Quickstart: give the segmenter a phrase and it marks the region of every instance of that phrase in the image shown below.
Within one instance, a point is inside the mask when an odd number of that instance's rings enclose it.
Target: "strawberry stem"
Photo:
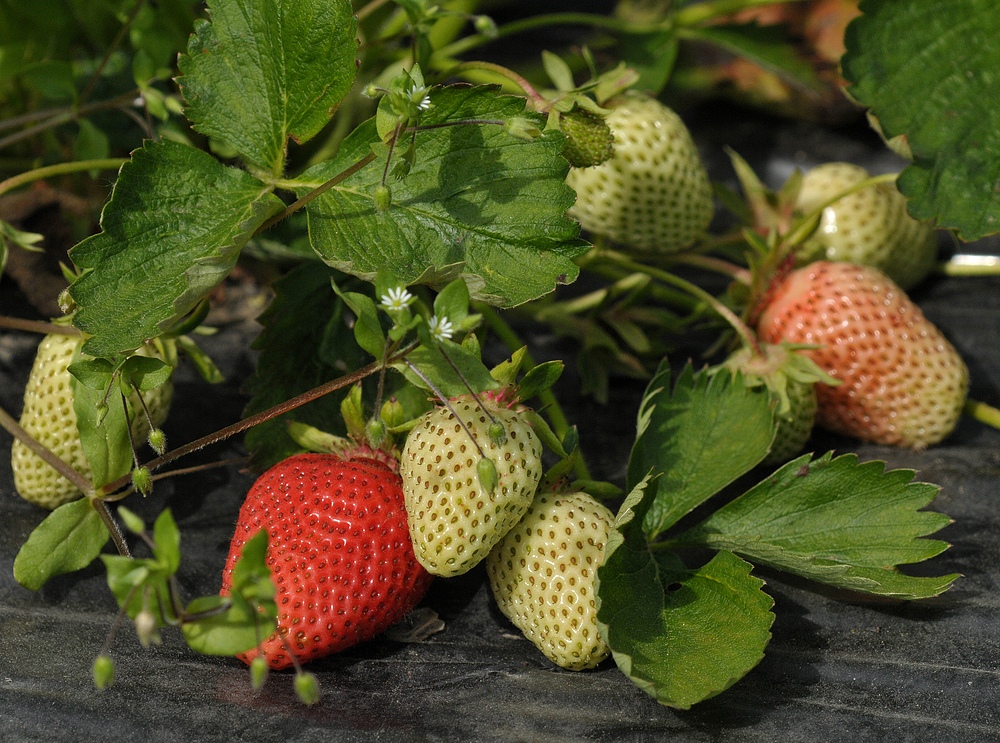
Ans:
[[[746,346],[759,351],[759,345],[755,334],[745,322],[731,309],[709,292],[689,281],[669,272],[637,262],[621,253],[608,249],[602,249],[599,254],[600,258],[627,270],[645,273],[655,280],[669,284],[688,293],[706,304],[732,327],[742,340]]]
[[[946,261],[940,263],[936,268],[937,272],[943,275],[968,277],[973,276],[989,276],[1000,275],[1000,256],[989,255],[957,254]]]
[[[970,417],[979,422],[996,429],[1000,430],[1000,409],[982,402],[970,399],[967,399],[963,408],[963,412]]]
[[[74,336],[81,334],[79,330],[73,326],[41,321],[18,318],[6,316],[0,316],[0,327],[15,330],[19,330],[47,335],[50,334],[58,334]]]
[[[513,329],[492,306],[481,302],[474,302],[473,305],[477,312],[481,314],[489,327],[510,350],[514,352],[524,347],[524,343]],[[550,388],[539,392],[538,397],[541,403],[540,409],[545,412],[553,430],[560,440],[564,439],[571,426],[557,398]],[[577,454],[574,464],[574,471],[579,479],[586,480],[592,479],[582,453]],[[526,372],[538,365],[529,351],[525,351],[521,368]]]
[[[415,374],[431,391],[441,402],[456,420],[472,442],[483,460],[488,458],[478,441],[466,424],[457,413],[451,404],[449,400],[418,367],[408,360],[404,358],[403,362],[411,372]]]

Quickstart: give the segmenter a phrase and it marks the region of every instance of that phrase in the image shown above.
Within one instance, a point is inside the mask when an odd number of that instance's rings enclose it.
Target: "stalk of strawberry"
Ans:
[[[375,637],[400,620],[421,601],[433,578],[417,563],[409,537],[400,477],[385,461],[359,456],[309,453],[292,456],[269,469],[253,484],[239,514],[222,579],[222,594],[229,593],[231,573],[246,541],[265,528],[269,539],[267,560],[277,591],[278,629],[258,647],[240,656],[248,664],[261,655],[272,669],[281,669],[329,655]]]
[[[904,446],[921,449],[943,440],[954,428],[965,404],[968,387],[968,369],[955,348],[895,283],[877,269],[845,263],[821,261],[793,271],[775,281],[757,309],[757,330],[763,341],[814,344],[819,348],[805,352],[826,372],[843,383],[838,386],[817,385],[818,424],[830,430],[880,444]]]

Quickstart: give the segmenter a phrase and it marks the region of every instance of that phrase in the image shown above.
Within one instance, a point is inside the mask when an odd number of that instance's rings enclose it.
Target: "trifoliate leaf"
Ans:
[[[20,549],[14,561],[13,572],[15,579],[26,588],[38,590],[52,577],[84,568],[97,558],[110,536],[100,516],[86,497],[63,505],[53,511],[34,529]]]
[[[313,247],[328,265],[372,281],[382,267],[391,267],[403,286],[422,282],[440,287],[457,278],[464,278],[472,297],[503,306],[514,306],[552,291],[556,285],[574,280],[579,271],[572,259],[585,248],[577,238],[578,225],[565,214],[575,197],[564,181],[568,166],[560,155],[564,139],[558,132],[527,142],[508,134],[502,122],[524,114],[524,99],[500,95],[493,86],[435,89],[431,94],[432,106],[421,115],[421,124],[430,128],[403,137],[415,136],[415,162],[406,177],[393,183],[393,203],[382,213],[376,208],[375,191],[382,182],[387,150],[381,151],[374,161],[327,191],[307,205]],[[336,158],[307,171],[298,181],[310,187],[298,189],[300,195],[338,175],[368,156],[378,139],[373,120],[362,125],[343,142]]]
[[[904,135],[914,160],[897,178],[898,189],[910,199],[909,212],[918,219],[936,219],[939,226],[955,229],[963,240],[971,241],[1000,231],[1000,133],[997,123],[997,102],[1000,98],[1000,47],[994,41],[1000,34],[1000,17],[995,0],[957,0],[943,4],[922,0],[866,0],[859,5],[863,15],[851,23],[844,37],[847,50],[841,65],[852,96],[871,110],[887,140]]]
[[[749,574],[752,566],[729,552],[720,552],[706,565],[690,571],[671,553],[655,550],[646,540],[642,526],[656,491],[648,487],[645,479],[628,495],[619,512],[615,532],[609,540],[604,564],[598,569],[598,623],[620,669],[637,685],[663,705],[683,709],[726,690],[759,662],[770,639],[773,600],[762,590],[763,582]]]
[[[124,165],[101,218],[102,232],[81,242],[69,251],[71,259],[86,272],[69,289],[79,308],[74,321],[78,328],[92,334],[83,349],[93,356],[109,356],[134,349],[195,307],[231,270],[243,245],[262,222],[284,206],[265,186],[242,170],[225,167],[204,151],[166,140],[146,144]]]
[[[349,313],[343,301],[335,294],[331,281],[334,277],[346,289],[360,289],[360,283],[336,273],[317,260],[296,267],[274,284],[276,296],[260,319],[263,329],[253,345],[260,350],[254,375],[247,383],[246,390],[252,397],[245,411],[246,416],[257,413],[361,367],[372,360],[357,344],[348,321]],[[340,403],[348,389],[324,396],[275,419],[259,424],[247,432],[246,443],[252,454],[255,467],[265,467],[301,450],[287,432],[287,421],[291,419],[338,433],[345,433],[340,421]]]
[[[914,481],[912,470],[885,470],[884,462],[859,463],[855,454],[835,457],[829,453],[811,462],[808,455],[788,463],[770,477],[720,509],[694,529],[678,537],[678,542],[734,551],[754,561],[840,588],[913,600],[936,595],[947,589],[958,576],[912,577],[899,572],[895,566],[920,562],[938,555],[949,546],[943,541],[923,538],[950,523],[950,518],[940,513],[918,510],[928,505],[938,493],[938,486]]]
[[[188,102],[187,114],[197,131],[219,139],[234,148],[250,163],[275,176],[282,174],[288,138],[304,143],[321,130],[352,85],[356,69],[357,36],[351,3],[344,0],[209,0],[210,21],[197,21],[186,54],[179,60],[181,89]]]
[[[670,391],[670,368],[664,363],[649,384],[640,407],[637,437],[630,456],[627,479],[631,488],[650,471],[659,476],[655,484],[656,498],[648,510],[645,528],[652,539],[738,477],[748,471],[766,456],[774,436],[774,425],[769,396],[763,388],[748,389],[737,376],[711,374],[707,371],[694,373],[690,365],[685,368]]]

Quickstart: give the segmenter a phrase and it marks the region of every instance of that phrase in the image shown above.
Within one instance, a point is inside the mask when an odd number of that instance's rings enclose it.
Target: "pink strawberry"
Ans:
[[[837,386],[816,385],[819,410],[816,423],[828,429],[880,444],[905,446],[920,449],[941,441],[953,430],[963,409],[968,387],[968,369],[954,347],[895,283],[877,269],[847,263],[820,261],[793,271],[772,286],[761,307],[757,327],[762,341],[773,343],[817,344],[820,348],[805,352],[826,372],[843,383]]]
[[[422,599],[433,578],[417,563],[409,536],[400,478],[386,463],[371,458],[344,458],[329,454],[299,454],[286,459],[265,472],[252,486],[240,511],[223,576],[222,594],[228,593],[233,568],[246,541],[265,528],[269,539],[267,561],[277,590],[278,628],[260,647],[239,656],[248,663],[261,652],[271,668],[280,669],[293,664],[285,643],[302,663],[345,649],[379,634],[402,619]]]

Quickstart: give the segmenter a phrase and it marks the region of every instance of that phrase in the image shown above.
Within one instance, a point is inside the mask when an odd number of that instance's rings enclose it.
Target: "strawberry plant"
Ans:
[[[482,561],[500,611],[557,666],[582,671],[607,658],[659,704],[683,710],[728,689],[761,662],[771,637],[775,603],[755,568],[773,569],[833,589],[915,602],[947,591],[958,575],[912,575],[899,567],[930,560],[949,546],[932,536],[950,520],[929,507],[939,487],[852,454],[803,454],[814,423],[852,437],[919,449],[942,441],[963,411],[995,423],[996,410],[967,398],[968,370],[955,350],[897,285],[874,269],[825,260],[796,269],[820,239],[824,212],[872,187],[889,194],[891,219],[923,231],[925,219],[968,240],[993,232],[1000,210],[989,168],[968,166],[969,140],[996,138],[969,115],[950,125],[960,93],[947,88],[931,117],[888,87],[880,49],[908,84],[906,58],[951,18],[916,2],[865,1],[847,33],[843,75],[893,144],[905,135],[913,163],[898,176],[860,176],[816,195],[801,172],[772,192],[735,152],[731,162],[744,193],[712,188],[698,148],[681,115],[664,103],[688,67],[690,43],[713,44],[813,90],[825,84],[783,38],[732,15],[765,2],[621,3],[616,13],[532,14],[498,25],[474,3],[375,2],[355,8],[346,0],[210,0],[202,12],[189,2],[98,4],[111,15],[91,33],[102,53],[83,55],[74,36],[48,56],[35,46],[43,22],[23,9],[32,33],[0,80],[15,104],[64,99],[66,109],[23,114],[0,144],[39,164],[0,182],[0,195],[29,183],[118,169],[98,225],[68,251],[60,319],[6,325],[62,334],[57,370],[44,340],[20,422],[0,410],[0,423],[13,435],[15,470],[29,449],[47,484],[32,498],[49,509],[16,555],[13,577],[30,590],[101,560],[120,612],[93,668],[98,687],[112,685],[114,632],[128,617],[145,646],[176,625],[192,651],[245,659],[258,689],[269,668],[296,668],[295,689],[306,704],[320,700],[316,677],[301,664],[379,636],[420,603],[430,583],[469,573]],[[239,514],[217,595],[183,597],[180,531],[166,508],[150,531],[121,501],[155,492],[154,482],[187,454],[242,435],[249,468],[262,473]],[[157,426],[177,364],[191,364],[209,384],[219,372],[197,343],[219,293],[234,274],[254,267],[274,293],[262,316],[245,417],[169,450]],[[589,439],[560,400],[564,361],[537,362],[521,331],[534,323],[577,341],[582,387],[602,402],[619,374],[645,379],[628,459],[617,482],[593,476]],[[576,47],[532,51],[520,66],[471,57],[495,41],[537,28],[579,27]],[[36,248],[42,237],[4,221],[1,262]],[[115,153],[97,115],[116,112],[127,124],[126,152]],[[882,256],[886,225],[855,238]],[[905,282],[916,285],[930,262],[922,255]],[[975,190],[974,206],[953,206],[956,191]],[[970,69],[987,69],[995,54],[985,48]],[[719,205],[728,206],[743,222],[728,226]],[[962,0],[972,14],[986,3]]]

